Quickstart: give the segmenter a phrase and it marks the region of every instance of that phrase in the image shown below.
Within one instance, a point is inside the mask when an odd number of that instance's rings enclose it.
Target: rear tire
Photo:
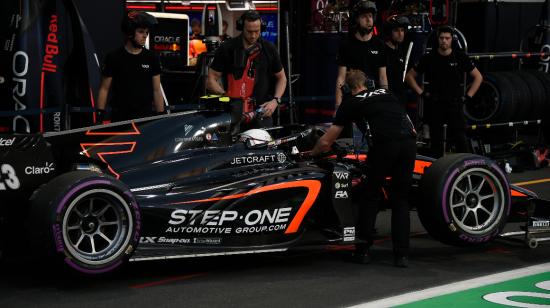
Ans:
[[[418,210],[419,217],[424,227],[430,235],[442,242],[453,245],[466,246],[479,245],[490,241],[500,233],[506,222],[509,214],[511,205],[509,184],[505,176],[496,163],[485,157],[471,154],[452,154],[439,159],[427,169],[420,183],[420,189],[423,201],[419,203]]]
[[[121,182],[108,176],[88,171],[75,171],[57,177],[37,190],[31,199],[30,216],[30,239],[33,251],[38,251],[42,257],[49,257],[80,273],[92,275],[110,272],[118,268],[128,260],[138,243],[141,224],[140,210],[134,198],[128,188]]]

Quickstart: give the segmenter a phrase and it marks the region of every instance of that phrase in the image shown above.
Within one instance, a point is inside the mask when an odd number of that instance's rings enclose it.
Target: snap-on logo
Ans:
[[[25,168],[25,173],[28,175],[37,175],[48,174],[51,172],[55,171],[55,168],[53,167],[53,163],[50,163],[46,162],[44,167],[30,166],[29,166]]]
[[[0,146],[9,146],[13,145],[14,142],[16,138],[15,137],[11,139],[8,139],[0,138]]]

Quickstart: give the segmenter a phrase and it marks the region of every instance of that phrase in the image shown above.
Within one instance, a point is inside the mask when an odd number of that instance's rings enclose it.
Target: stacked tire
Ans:
[[[516,121],[521,121],[541,119],[545,122],[550,121],[550,75],[539,71],[511,71],[509,72],[499,72],[485,73],[483,82],[471,103],[464,107],[464,113],[469,123],[474,124],[497,123]]]

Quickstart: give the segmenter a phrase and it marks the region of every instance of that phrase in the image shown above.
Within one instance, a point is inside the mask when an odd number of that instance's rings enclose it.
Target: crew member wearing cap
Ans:
[[[403,106],[389,90],[381,88],[370,90],[366,89],[367,78],[362,71],[353,70],[347,74],[346,82],[351,90],[351,97],[343,102],[338,109],[333,122],[324,135],[320,138],[312,151],[312,155],[318,155],[329,150],[334,142],[342,133],[344,126],[354,122],[363,133],[366,139],[370,140],[366,168],[366,175],[364,202],[359,208],[358,236],[366,241],[366,244],[360,244],[356,246],[355,257],[357,262],[366,263],[371,262],[370,249],[373,243],[372,235],[375,221],[383,195],[382,190],[386,177],[391,177],[388,198],[392,211],[391,225],[395,267],[408,267],[410,220],[409,215],[408,194],[412,185],[412,175],[416,154],[416,132],[406,114]]]
[[[150,30],[157,22],[155,18],[149,14],[142,12],[131,11],[123,18],[122,29],[125,35],[125,45],[107,54],[102,71],[103,76],[99,90],[96,114],[96,122],[101,123],[106,119],[105,112],[109,90],[113,89],[110,103],[112,110],[111,121],[120,121],[150,116],[156,114],[161,114],[165,112],[160,83],[160,62],[154,53],[144,48]]]
[[[335,105],[336,109],[341,103],[343,98],[342,86],[345,84],[346,72],[350,69],[357,69],[363,71],[372,81],[373,79],[378,87],[387,88],[388,85],[386,73],[386,60],[384,52],[384,44],[382,40],[373,34],[374,22],[377,11],[375,3],[371,1],[361,0],[352,9],[350,19],[350,35],[346,41],[341,45],[337,57],[338,73],[337,71]]]
[[[207,89],[214,94],[226,95],[232,98],[232,114],[240,118],[240,114],[253,112],[260,109],[262,115],[252,118],[250,123],[246,123],[244,128],[272,127],[273,123],[272,115],[281,103],[281,98],[285,91],[287,80],[277,49],[271,42],[262,40],[261,35],[262,28],[266,28],[259,13],[255,11],[246,11],[237,22],[236,29],[243,32],[238,36],[227,40],[217,49],[209,70],[207,80]],[[226,78],[226,88],[222,87],[221,82],[222,78]]]
[[[405,93],[406,90],[404,81],[406,56],[406,48],[403,43],[407,29],[410,23],[407,17],[394,15],[389,17],[384,25],[385,41],[385,50],[387,62],[387,76],[389,88],[393,94],[397,96],[400,102],[404,105],[406,104]]]

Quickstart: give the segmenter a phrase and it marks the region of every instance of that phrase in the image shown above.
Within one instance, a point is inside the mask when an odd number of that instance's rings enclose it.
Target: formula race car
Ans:
[[[355,243],[356,207],[361,204],[362,167],[367,154],[355,142],[351,142],[347,152],[316,159],[302,154],[311,149],[323,128],[294,125],[267,129],[271,139],[256,143],[238,141],[230,114],[222,111],[193,111],[53,133],[0,135],[0,240],[5,254],[23,251],[22,242],[28,243],[30,250],[41,258],[48,258],[80,273],[97,274],[113,271],[128,261],[283,251],[299,245]],[[431,235],[442,242],[458,245],[484,244],[499,235],[504,225],[515,212],[528,212],[529,217],[548,217],[547,207],[535,206],[536,194],[510,185],[501,169],[488,158],[467,154],[455,154],[436,160],[418,155],[413,176],[415,180],[411,200],[412,205],[417,207],[422,223]]]

